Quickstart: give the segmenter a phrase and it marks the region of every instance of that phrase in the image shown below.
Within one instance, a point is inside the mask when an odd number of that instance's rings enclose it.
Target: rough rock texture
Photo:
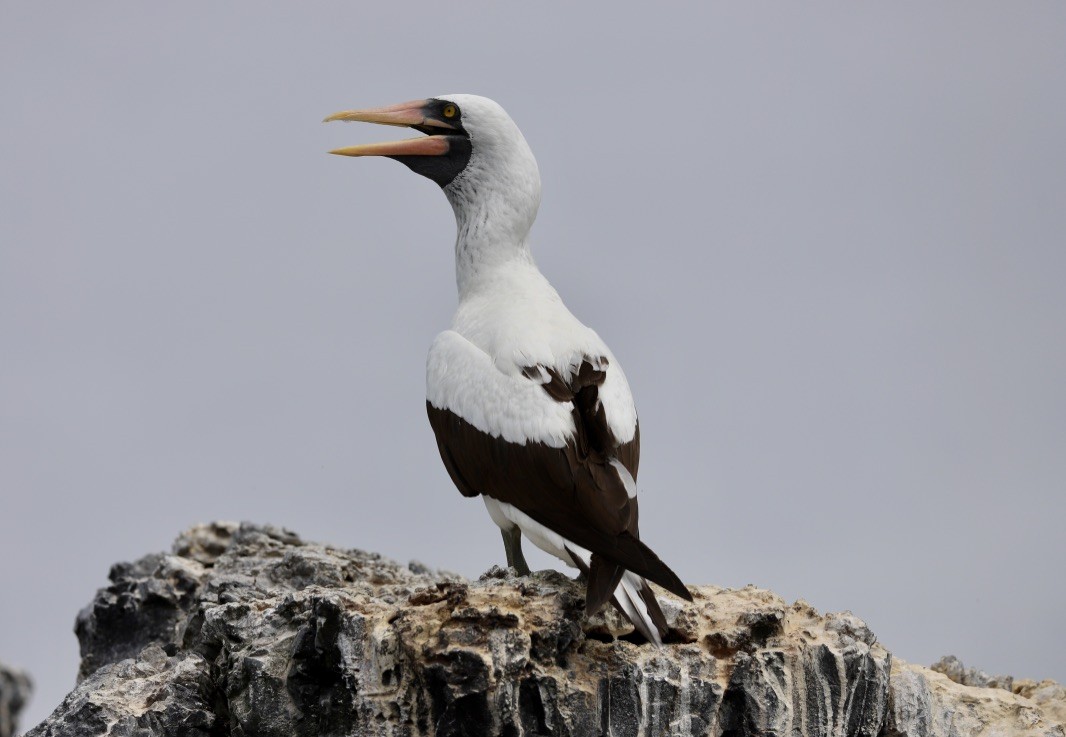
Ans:
[[[1066,727],[1066,688],[1052,680],[1036,681],[1024,679],[1015,679],[1010,676],[992,676],[975,668],[966,668],[955,656],[946,656],[931,666],[931,670],[944,675],[953,682],[965,686],[1001,689],[1022,697],[1038,706],[1045,717],[1053,723]],[[1007,704],[1016,703],[1012,700],[1006,700]],[[1025,701],[1021,707],[1025,709]]]
[[[179,538],[171,555],[155,555],[111,568],[111,582],[78,617],[77,631],[82,644],[82,681],[50,718],[27,735],[329,735],[500,735],[504,737],[586,735],[790,735],[806,737],[857,735],[960,735],[954,703],[980,724],[994,701],[994,715],[1028,731],[972,732],[976,734],[1060,735],[1031,701],[1003,691],[1016,707],[1000,711],[991,689],[966,688],[927,670],[895,664],[862,622],[848,613],[822,616],[802,601],[789,605],[767,590],[696,587],[692,605],[663,597],[675,634],[662,650],[633,640],[626,623],[612,613],[585,621],[582,586],[553,571],[520,578],[495,568],[476,582],[434,573],[419,565],[403,567],[372,554],[301,542],[293,533],[273,528],[216,524],[192,529]]]
[[[32,684],[28,676],[21,671],[7,667],[0,663],[0,737],[12,737],[16,732],[19,712],[28,700],[32,689]]]
[[[892,670],[889,709],[885,733],[886,737],[1063,737],[1065,733],[1063,724],[1052,709],[1046,709],[1036,701],[994,686],[970,686],[955,682],[941,673],[896,661]]]
[[[943,674],[956,683],[966,686],[1000,688],[1011,691],[1013,683],[1013,676],[992,676],[975,668],[967,668],[954,656],[945,656],[931,666],[930,670]]]

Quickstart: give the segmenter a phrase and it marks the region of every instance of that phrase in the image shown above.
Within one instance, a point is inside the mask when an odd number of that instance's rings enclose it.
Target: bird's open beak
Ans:
[[[398,141],[373,143],[346,147],[333,150],[328,153],[349,156],[440,156],[448,153],[450,146],[447,135],[435,135],[455,128],[443,121],[427,116],[425,110],[429,100],[417,100],[387,107],[362,110],[343,111],[329,116],[322,122],[343,121],[354,121],[415,128],[427,134],[423,137]]]

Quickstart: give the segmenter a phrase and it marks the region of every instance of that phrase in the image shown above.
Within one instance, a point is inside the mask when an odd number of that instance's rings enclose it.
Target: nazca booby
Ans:
[[[692,598],[682,582],[639,538],[637,487],[639,428],[633,397],[619,363],[597,334],[577,320],[536,266],[530,252],[529,234],[541,201],[541,183],[537,163],[519,128],[497,103],[481,96],[455,94],[380,108],[340,112],[325,119],[411,127],[427,135],[396,142],[363,144],[330,151],[345,156],[387,156],[440,184],[455,213],[458,232],[455,251],[459,304],[451,326],[435,338],[427,360],[427,409],[441,457],[453,482],[464,496],[481,496],[493,521],[501,528],[508,564],[524,575],[530,572],[521,551],[521,536],[587,575],[586,611],[592,615],[610,599],[647,639],[660,645],[668,627],[646,578],[687,599]]]

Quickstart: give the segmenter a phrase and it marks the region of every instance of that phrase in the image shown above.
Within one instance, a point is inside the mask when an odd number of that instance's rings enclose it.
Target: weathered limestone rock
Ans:
[[[7,667],[0,663],[0,737],[11,737],[16,734],[18,714],[28,700],[32,690],[32,684],[30,678],[22,671]]]
[[[954,656],[945,656],[931,666],[930,670],[943,674],[956,683],[964,686],[1001,688],[1011,692],[1014,679],[1010,676],[992,676],[975,668],[967,668]]]
[[[476,582],[433,572],[420,565],[403,567],[376,555],[303,542],[292,533],[274,528],[217,524],[193,528],[178,539],[171,555],[155,555],[111,569],[111,582],[77,618],[82,648],[81,682],[49,719],[27,735],[232,735],[242,737],[325,735],[435,736],[632,735],[787,735],[796,737],[942,734],[921,729],[954,724],[941,682],[965,689],[924,669],[895,664],[862,622],[848,613],[821,615],[804,602],[788,604],[769,591],[697,587],[692,605],[664,597],[666,615],[675,632],[662,649],[635,641],[626,622],[611,612],[587,622],[583,617],[583,586],[556,572],[541,572],[522,579],[496,567]],[[1045,724],[1038,706],[1003,691],[1020,705],[1006,717]],[[979,698],[969,711],[981,718],[983,703]]]
[[[963,686],[1002,689],[1019,696],[1037,706],[1046,720],[1061,727],[1066,727],[1066,688],[1050,679],[1039,682],[1025,679],[1015,679],[1010,676],[992,676],[975,668],[966,668],[955,656],[947,656],[931,666],[931,670],[944,675],[952,681]],[[1026,703],[1022,701],[1022,708],[1026,708]]]
[[[1063,724],[1033,700],[995,686],[969,686],[957,683],[941,673],[900,662],[893,664],[888,716],[885,737],[1065,737]]]
[[[215,711],[215,688],[210,664],[200,655],[184,653],[171,657],[157,645],[149,645],[138,656],[105,665],[79,683],[47,720],[27,734],[45,737],[92,737],[98,735],[130,736],[177,735],[184,737],[205,737],[226,733],[216,728],[223,726]]]
[[[1047,719],[1066,731],[1066,687],[1050,679],[1045,679],[1039,682],[1028,679],[1013,679],[1012,693],[1030,701],[1038,706]]]

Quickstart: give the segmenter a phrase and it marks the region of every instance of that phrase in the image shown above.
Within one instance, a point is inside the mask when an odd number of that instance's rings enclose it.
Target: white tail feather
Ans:
[[[639,593],[640,589],[648,586],[642,577],[626,570],[615,592],[615,597],[619,604],[630,620],[642,635],[657,646],[662,646],[662,640],[658,629],[650,616],[646,605]]]

